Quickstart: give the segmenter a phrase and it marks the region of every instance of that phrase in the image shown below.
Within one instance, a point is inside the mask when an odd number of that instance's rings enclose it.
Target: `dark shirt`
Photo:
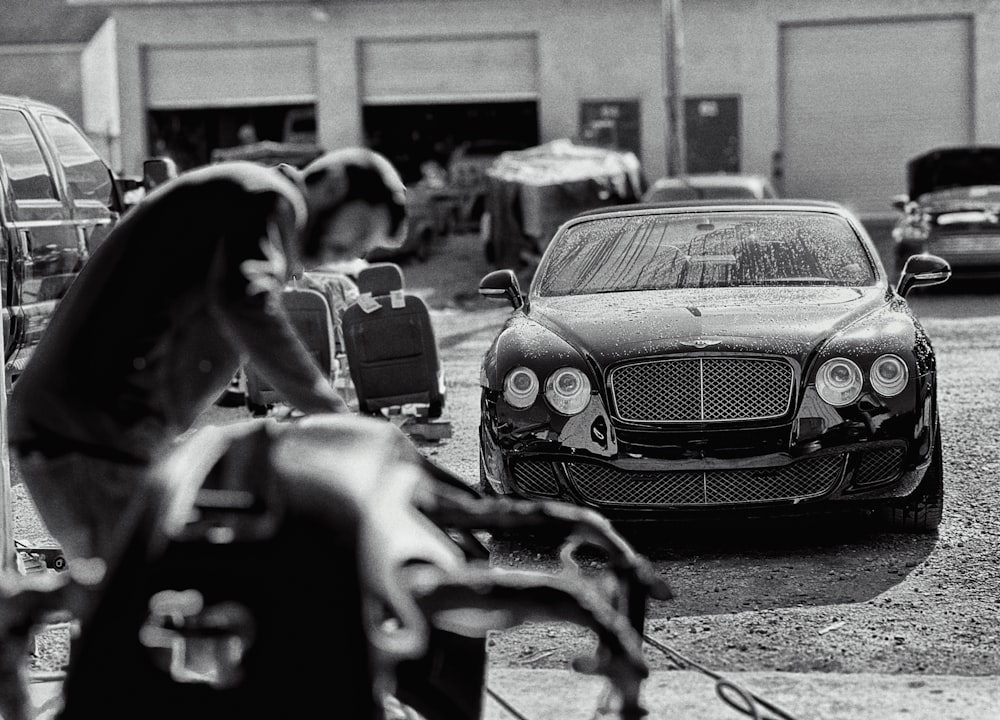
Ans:
[[[304,199],[293,183],[275,170],[236,161],[189,172],[153,192],[127,214],[87,264],[58,307],[25,371],[15,382],[9,409],[9,435],[12,445],[62,443],[147,461],[190,425],[215,400],[244,361],[249,360],[292,405],[305,412],[343,411],[344,405],[297,338],[279,301],[294,262],[293,239],[305,222]]]

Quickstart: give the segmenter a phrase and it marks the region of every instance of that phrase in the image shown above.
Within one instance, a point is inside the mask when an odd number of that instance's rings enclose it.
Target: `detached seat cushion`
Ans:
[[[402,292],[402,274],[396,264],[380,262],[359,274],[358,283],[363,299],[346,309],[342,322],[346,354],[361,413],[378,414],[384,409],[407,404],[427,404],[429,417],[439,417],[445,400],[438,349],[428,308],[421,298]]]
[[[333,382],[335,375],[335,337],[333,316],[327,298],[320,291],[304,288],[289,288],[282,293],[282,302],[297,334],[323,374]],[[281,394],[249,363],[244,369],[248,407],[262,413],[271,405],[285,401]]]

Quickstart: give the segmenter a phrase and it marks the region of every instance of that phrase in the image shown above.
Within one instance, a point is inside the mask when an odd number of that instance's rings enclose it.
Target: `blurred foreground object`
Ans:
[[[110,575],[92,623],[84,627],[65,682],[62,718],[249,718],[314,716],[318,708],[351,708],[354,717],[380,719],[394,698],[429,719],[470,720],[481,717],[486,677],[486,633],[541,619],[575,622],[594,631],[598,640],[596,656],[579,660],[577,669],[609,678],[606,708],[624,718],[640,718],[639,688],[648,671],[640,650],[646,595],[669,598],[669,589],[598,514],[576,507],[481,498],[460,479],[426,460],[396,427],[370,418],[331,415],[281,423],[270,419],[202,429],[157,467],[157,490],[120,566]],[[607,555],[607,571],[600,576],[507,572],[489,567],[489,553],[472,531],[540,527],[567,540],[566,564],[573,549],[589,543]],[[26,616],[9,593],[3,600],[4,617]]]

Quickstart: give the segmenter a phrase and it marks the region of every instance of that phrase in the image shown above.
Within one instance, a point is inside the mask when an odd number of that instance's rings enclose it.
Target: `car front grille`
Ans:
[[[642,362],[619,367],[613,370],[610,377],[612,404],[615,414],[624,421],[667,423],[744,421],[778,418],[786,414],[791,407],[794,378],[793,367],[785,360],[761,358],[727,357],[686,357]]]
[[[519,491],[529,495],[555,496],[560,492],[554,473],[552,463],[536,461],[518,461],[513,464],[512,471],[514,482]]]
[[[900,475],[904,453],[904,449],[901,445],[892,447],[876,448],[862,452],[857,468],[853,484],[860,486],[874,485],[893,480]]]
[[[799,500],[820,496],[830,491],[841,480],[847,456],[842,453],[800,460],[784,466],[763,468],[668,472],[633,472],[594,463],[565,463],[566,469],[571,483],[582,497],[592,503],[604,506],[705,506]]]

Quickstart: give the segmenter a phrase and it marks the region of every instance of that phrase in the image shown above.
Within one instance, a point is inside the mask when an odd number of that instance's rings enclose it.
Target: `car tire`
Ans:
[[[943,480],[943,463],[940,437],[938,437],[933,451],[931,463],[923,479],[914,492],[908,497],[884,507],[880,511],[882,523],[889,531],[915,533],[932,533],[937,531],[943,516],[944,485]]]

